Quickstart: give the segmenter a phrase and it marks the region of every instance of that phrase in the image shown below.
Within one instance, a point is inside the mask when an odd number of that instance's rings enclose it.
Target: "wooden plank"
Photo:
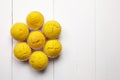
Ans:
[[[120,80],[120,0],[97,0],[96,5],[96,80]]]
[[[3,0],[5,1],[1,1],[0,4],[1,8],[0,6],[0,12],[1,10],[0,15],[0,27],[1,25],[0,30],[0,35],[1,33],[0,40],[0,54],[1,52],[0,57],[0,79],[7,80],[11,80],[11,59],[12,49],[11,51],[12,47],[12,43],[11,45],[12,39],[10,35],[10,29],[12,24],[11,20],[12,22],[11,18],[12,20],[11,9],[12,9],[11,6],[11,0]]]
[[[62,27],[62,31],[60,39],[61,43],[62,41],[63,48],[62,53],[60,57],[54,61],[54,80],[95,80],[95,0],[54,0],[54,18],[61,23]]]
[[[32,11],[39,11],[44,14],[45,20],[46,21],[52,18],[52,9],[51,11],[52,5],[52,1],[50,0],[13,0],[13,20],[14,24],[16,22],[25,22],[27,14],[31,12]],[[15,59],[15,57],[13,57],[13,80],[53,80],[53,63],[51,60],[47,68],[44,72],[38,72],[34,70],[30,67],[28,63],[21,62]],[[16,43],[16,41],[14,41],[13,45],[17,44]]]

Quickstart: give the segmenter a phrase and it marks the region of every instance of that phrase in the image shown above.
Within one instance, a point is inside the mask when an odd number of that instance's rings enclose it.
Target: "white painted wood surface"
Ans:
[[[0,1],[0,12],[1,10],[0,15],[0,36],[1,34],[0,39],[0,79],[7,80],[11,80],[11,60],[12,46],[12,42],[11,44],[12,39],[9,33],[10,32],[10,28],[12,24],[11,11],[11,0],[3,0],[5,1]]]
[[[97,0],[96,5],[96,80],[120,80],[120,0]]]
[[[62,33],[60,39],[63,45],[63,49],[62,54],[59,58],[59,59],[54,61],[54,79],[57,80],[95,80],[95,0],[59,0],[55,0],[54,5],[54,18],[59,21],[62,25],[63,28]],[[62,7],[61,5],[62,3]]]
[[[0,11],[1,9],[0,18],[0,26],[1,24],[0,31],[1,36],[0,49],[1,54],[0,57],[0,79],[5,80],[120,80],[120,57],[120,25],[119,20],[120,22],[120,1],[118,0],[6,0],[2,1],[2,0],[0,2]],[[61,56],[53,61],[51,60],[47,68],[44,72],[38,72],[34,70],[30,67],[28,63],[21,62],[16,59],[12,54],[12,48],[17,42],[11,38],[10,33],[10,28],[12,24],[13,21],[13,23],[20,22],[25,22],[26,17],[29,12],[31,12],[32,11],[39,11],[43,13],[45,18],[45,21],[52,19],[54,19],[60,22],[62,26],[62,32],[60,38],[61,43],[62,41],[63,48]]]

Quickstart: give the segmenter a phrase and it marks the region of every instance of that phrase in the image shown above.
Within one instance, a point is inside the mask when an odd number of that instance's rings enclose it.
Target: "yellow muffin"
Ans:
[[[39,31],[33,31],[33,33],[32,31],[28,37],[28,41],[27,41],[31,48],[36,49],[40,49],[45,43],[45,38],[43,34]]]
[[[22,61],[26,60],[30,57],[31,53],[31,49],[28,44],[24,42],[19,42],[21,43],[16,44],[14,48],[14,56],[18,59]]]
[[[43,16],[40,12],[34,11],[30,13],[29,13],[26,20],[27,22],[27,23],[32,30],[36,30],[42,27],[42,26],[44,22],[44,17]]]
[[[46,37],[50,39],[54,39],[58,37],[60,35],[61,31],[61,27],[59,23],[56,21],[52,20],[47,22],[46,22],[44,26],[43,31]]]
[[[44,47],[44,51],[48,56],[48,57],[52,58],[57,57],[60,53],[62,49],[62,47],[61,43],[57,40],[48,40],[45,45]]]
[[[14,39],[19,41],[23,41],[28,37],[29,31],[29,30],[26,24],[22,23],[17,23],[13,25],[11,29],[11,34]]]
[[[35,51],[35,53],[34,51],[30,58],[29,62],[32,67],[37,70],[41,70],[45,69],[48,64],[48,58],[43,52],[39,51]]]

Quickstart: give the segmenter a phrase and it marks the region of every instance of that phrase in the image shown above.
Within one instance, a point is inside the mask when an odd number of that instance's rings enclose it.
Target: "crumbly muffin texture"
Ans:
[[[14,46],[13,53],[16,58],[21,61],[29,61],[30,66],[34,69],[39,71],[43,70],[47,67],[49,60],[47,59],[52,58],[58,57],[61,53],[62,49],[62,45],[60,41],[58,39],[61,32],[61,26],[58,21],[52,20],[47,21],[44,25],[44,17],[41,12],[35,11],[33,11],[28,14],[26,18],[26,24],[22,22],[18,22],[14,24],[13,25],[10,30],[11,35],[18,43]]]

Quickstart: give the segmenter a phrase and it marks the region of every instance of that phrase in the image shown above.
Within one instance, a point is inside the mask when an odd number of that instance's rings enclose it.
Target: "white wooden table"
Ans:
[[[120,80],[120,0],[0,0],[0,35],[0,79],[3,80]],[[21,62],[15,59],[13,55],[13,50],[12,52],[13,47],[16,43],[16,41],[12,40],[11,36],[10,35],[10,29],[13,23],[18,22],[25,22],[26,17],[29,12],[31,12],[32,11],[39,11],[43,13],[45,18],[45,21],[52,19],[54,19],[60,22],[62,26],[62,32],[60,38],[61,43],[62,41],[63,48],[61,56],[57,59],[53,61],[50,61],[48,66],[46,70],[43,72],[38,72],[34,70],[30,67],[28,63]]]

